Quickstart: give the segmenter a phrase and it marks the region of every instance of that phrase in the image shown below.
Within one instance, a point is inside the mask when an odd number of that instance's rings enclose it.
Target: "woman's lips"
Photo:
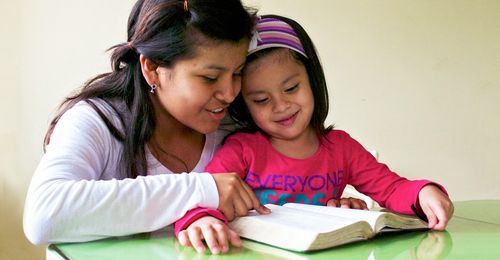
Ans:
[[[221,107],[222,108],[210,109],[212,110],[207,110],[213,119],[218,120],[222,120],[224,117],[226,113],[225,114],[226,109]]]

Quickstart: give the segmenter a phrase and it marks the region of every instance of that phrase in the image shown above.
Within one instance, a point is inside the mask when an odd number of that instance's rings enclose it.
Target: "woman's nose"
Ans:
[[[240,90],[241,86],[241,80],[237,80],[231,79],[232,80],[227,80],[221,83],[219,87],[219,88],[215,94],[215,97],[222,102],[226,103],[228,104],[232,102],[238,94]]]

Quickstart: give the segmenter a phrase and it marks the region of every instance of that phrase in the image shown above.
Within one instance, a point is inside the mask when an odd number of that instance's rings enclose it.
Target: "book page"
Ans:
[[[353,209],[342,208],[322,206],[305,204],[295,203],[286,203],[282,207],[292,208],[318,213],[330,215],[330,216],[341,217],[347,219],[351,219],[354,221],[365,221],[369,223],[371,227],[375,230],[377,220],[380,216],[384,214],[384,212]]]
[[[375,228],[376,232],[389,232],[398,231],[402,229],[428,229],[428,224],[422,220],[415,216],[404,215],[395,213],[391,213],[387,212],[388,213],[383,214],[381,218],[379,219]]]
[[[340,215],[332,216],[331,215],[319,214],[313,211],[305,211],[299,208],[286,207],[270,204],[265,205],[272,210],[272,213],[267,215],[260,215],[255,212],[250,214],[269,222],[272,222],[277,224],[309,230],[315,233],[323,233],[342,228],[361,221],[360,219],[346,218]]]
[[[350,218],[358,220],[362,220],[368,222],[374,231],[378,232],[382,230],[387,231],[397,231],[401,229],[424,229],[428,226],[426,223],[415,216],[405,215],[395,213],[387,211],[375,211],[352,209],[322,206],[292,203],[283,204],[284,207],[294,208],[314,212],[347,218]]]

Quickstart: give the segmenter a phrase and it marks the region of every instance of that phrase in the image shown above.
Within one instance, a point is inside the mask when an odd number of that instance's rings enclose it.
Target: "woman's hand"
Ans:
[[[423,187],[420,191],[418,197],[420,206],[423,212],[426,216],[428,220],[428,228],[436,230],[444,230],[446,227],[448,222],[451,218],[453,214],[454,210],[453,204],[449,198],[441,189],[434,185],[430,184]]]
[[[226,253],[229,249],[229,243],[234,246],[241,247],[241,241],[238,234],[220,220],[211,216],[205,216],[195,221],[185,230],[180,231],[178,235],[178,239],[181,245],[188,247],[194,247],[197,252],[201,253],[205,252],[205,246],[202,240],[204,240],[212,254]]]
[[[254,209],[260,214],[266,214],[271,213],[269,209],[261,205],[259,201],[250,187],[235,173],[220,173],[212,175],[216,183],[219,195],[219,204],[218,208],[224,215],[230,221],[239,216],[245,216],[250,209]]]
[[[365,201],[357,198],[341,198],[340,200],[336,199],[331,199],[327,202],[327,206],[337,207],[344,208],[360,209],[365,210],[369,210]]]

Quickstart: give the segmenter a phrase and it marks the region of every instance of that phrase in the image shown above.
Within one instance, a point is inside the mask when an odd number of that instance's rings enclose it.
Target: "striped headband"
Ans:
[[[248,55],[256,52],[261,50],[273,47],[282,47],[286,48],[291,49],[301,54],[307,58],[303,47],[296,33],[290,25],[276,18],[262,18],[258,17],[257,20],[255,31],[249,46]]]

